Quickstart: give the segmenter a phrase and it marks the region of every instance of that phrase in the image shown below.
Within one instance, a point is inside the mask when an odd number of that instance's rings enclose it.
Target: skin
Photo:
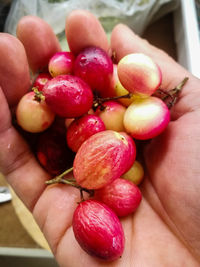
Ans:
[[[171,267],[188,266],[195,267],[200,265],[200,230],[199,226],[200,216],[200,202],[199,198],[200,184],[199,146],[200,142],[200,94],[199,90],[200,81],[180,66],[164,52],[152,46],[146,41],[141,39],[124,25],[119,25],[114,28],[111,39],[111,47],[116,53],[118,61],[124,55],[131,52],[142,52],[152,57],[160,67],[163,73],[163,79],[162,88],[167,90],[176,86],[186,76],[190,77],[181,93],[178,101],[171,111],[171,121],[165,132],[150,143],[144,148],[145,168],[145,177],[141,187],[143,199],[136,213],[122,219],[126,239],[125,250],[122,258],[114,262],[108,263],[101,261],[86,254],[79,246],[74,237],[71,225],[73,212],[80,197],[77,189],[63,185],[57,185],[46,187],[44,182],[50,177],[38,164],[29,150],[27,145],[12,126],[8,105],[4,94],[0,90],[0,162],[1,170],[18,195],[32,212],[37,222],[43,231],[60,266],[76,267],[81,266],[134,266],[155,267],[164,266]],[[79,13],[76,17],[76,25],[79,21]],[[78,28],[84,27],[82,20]],[[82,43],[82,39],[77,38],[78,42]],[[87,13],[90,18],[92,23],[91,15]],[[98,34],[94,39],[98,40]]]

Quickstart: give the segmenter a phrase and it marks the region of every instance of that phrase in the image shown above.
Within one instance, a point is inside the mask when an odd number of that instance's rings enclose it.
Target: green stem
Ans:
[[[34,99],[35,100],[39,102],[46,99],[45,98],[45,97],[42,92],[37,89],[37,87],[33,87],[32,89],[35,94]]]
[[[62,173],[54,178],[45,182],[47,184],[52,184],[59,183],[62,179],[62,178],[73,170],[73,167],[70,168],[66,170]],[[67,180],[70,182],[73,182],[73,179],[71,178]],[[75,179],[74,180],[75,182]]]

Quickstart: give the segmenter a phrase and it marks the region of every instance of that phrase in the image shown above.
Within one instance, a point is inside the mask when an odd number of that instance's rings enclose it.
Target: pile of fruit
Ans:
[[[141,202],[142,195],[138,186],[142,181],[144,174],[144,170],[136,155],[137,143],[156,137],[166,128],[170,120],[170,112],[168,107],[162,99],[156,96],[162,81],[161,69],[147,55],[136,53],[127,55],[116,64],[105,51],[98,47],[91,47],[84,48],[76,57],[72,52],[56,52],[48,62],[48,72],[42,72],[37,75],[33,83],[32,90],[24,95],[19,102],[16,111],[16,117],[17,123],[23,130],[37,135],[36,157],[40,163],[53,177],[47,184],[62,183],[77,187],[81,193],[81,197],[73,217],[73,227],[75,238],[83,249],[91,255],[107,260],[114,260],[122,256],[125,240],[123,230],[119,217],[127,216],[135,212]],[[73,177],[67,178],[68,172],[73,172]],[[169,96],[166,92],[165,96]]]

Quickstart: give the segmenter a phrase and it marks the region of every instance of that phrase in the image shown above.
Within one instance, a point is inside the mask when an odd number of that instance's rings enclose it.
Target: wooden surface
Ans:
[[[22,217],[25,216],[22,210],[20,215],[16,206],[16,199],[14,199],[15,203],[15,209],[12,202],[5,203],[0,205],[0,246],[5,247],[16,247],[37,248],[41,247],[41,243],[34,240],[32,236],[35,236],[34,229],[32,233],[30,227],[29,228],[30,231],[27,231],[25,225],[27,220],[23,220]],[[164,50],[174,58],[176,59],[176,47],[174,41],[173,22],[173,18],[172,14],[168,14],[162,18],[158,21],[148,27],[143,36],[151,43]],[[0,176],[0,185],[5,185],[6,183],[3,177],[4,176]],[[21,204],[17,203],[20,207],[21,209]],[[25,215],[27,213],[24,211]]]

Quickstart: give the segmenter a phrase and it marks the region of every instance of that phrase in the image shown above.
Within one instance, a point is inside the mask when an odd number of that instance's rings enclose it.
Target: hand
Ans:
[[[124,228],[126,240],[125,251],[120,259],[110,264],[91,257],[80,248],[74,237],[71,225],[73,212],[77,205],[80,195],[77,189],[65,185],[45,186],[45,181],[50,177],[39,165],[30,151],[28,146],[19,134],[11,124],[11,117],[8,106],[13,100],[14,93],[6,94],[5,87],[0,93],[0,167],[10,184],[21,199],[31,211],[44,234],[60,266],[145,266],[149,267],[164,266],[200,266],[200,232],[199,228],[200,214],[199,196],[200,188],[200,169],[198,148],[200,144],[200,95],[199,91],[200,81],[189,73],[166,54],[135,35],[126,25],[119,25],[114,28],[111,38],[111,48],[116,54],[118,60],[126,54],[134,52],[142,52],[152,57],[162,70],[163,76],[162,88],[166,90],[174,88],[186,76],[190,78],[184,87],[177,102],[171,111],[171,121],[163,134],[153,140],[144,150],[146,176],[141,187],[143,198],[142,202],[136,213],[121,220]],[[84,11],[74,11],[67,21],[68,42],[72,51],[77,52],[85,45],[98,45],[107,50],[109,46],[105,34],[99,24],[92,15]],[[39,49],[37,46],[32,46],[29,58],[30,63],[31,54],[36,55]],[[3,90],[7,98],[7,102],[3,92]]]

